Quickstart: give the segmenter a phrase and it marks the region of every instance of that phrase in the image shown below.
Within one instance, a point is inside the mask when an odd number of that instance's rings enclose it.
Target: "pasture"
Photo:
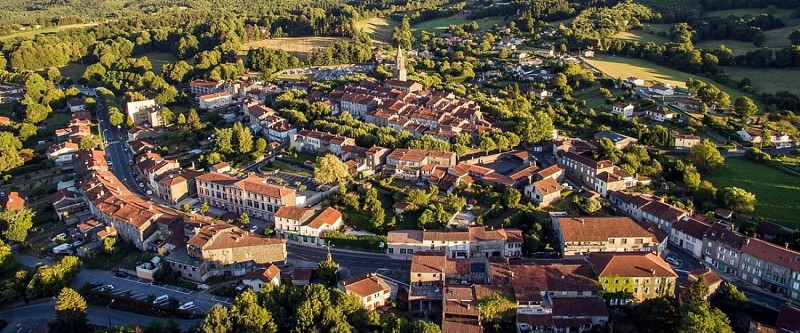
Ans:
[[[262,47],[276,49],[281,49],[295,56],[301,57],[306,56],[315,48],[324,47],[335,43],[339,41],[345,41],[349,39],[342,37],[284,37],[280,38],[275,38],[245,43],[241,45],[240,55],[246,55],[247,51],[252,48],[258,48]]]
[[[794,94],[800,94],[800,87],[796,83],[796,78],[800,77],[800,69],[794,68],[762,68],[740,67],[722,67],[723,71],[730,76],[730,78],[738,81],[744,78],[750,78],[753,88],[758,92],[774,93],[782,91],[788,91]]]
[[[752,162],[739,158],[728,158],[723,166],[709,179],[721,192],[724,187],[730,187],[734,186],[742,188],[756,195],[756,203],[754,215],[766,218],[775,222],[794,229],[800,227],[800,221],[796,220],[800,213],[800,177],[794,176],[773,167]]]
[[[396,21],[378,17],[374,17],[358,21],[354,24],[355,28],[368,34],[373,40],[385,42],[389,42],[391,39],[392,31],[400,23]]]
[[[85,23],[81,24],[74,24],[59,26],[49,27],[45,27],[37,29],[30,29],[22,31],[12,34],[4,36],[0,36],[0,41],[4,41],[9,40],[16,38],[30,38],[35,36],[41,34],[55,33],[63,30],[77,28],[82,28],[99,25],[97,23]]]
[[[502,17],[487,17],[475,20],[472,20],[461,14],[440,18],[421,22],[411,25],[412,32],[418,35],[423,31],[438,34],[444,33],[452,25],[461,25],[475,21],[482,30],[491,29],[495,24],[504,25],[507,21]]]
[[[646,81],[657,81],[671,84],[677,87],[685,87],[685,82],[690,78],[708,83],[713,83],[718,86],[721,90],[729,94],[732,101],[741,96],[742,93],[726,86],[715,83],[709,78],[691,74],[660,66],[646,60],[623,57],[613,57],[602,56],[595,58],[583,58],[587,63],[609,76],[622,79],[632,76],[640,78]]]
[[[159,76],[162,72],[164,65],[174,63],[178,60],[176,56],[172,53],[160,52],[150,52],[152,53],[147,53],[142,56],[146,56],[151,63],[153,68],[153,72]]]

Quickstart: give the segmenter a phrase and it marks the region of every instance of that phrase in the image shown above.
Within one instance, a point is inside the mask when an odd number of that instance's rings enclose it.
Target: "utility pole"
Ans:
[[[110,303],[107,306],[108,323],[108,327],[110,328],[112,327],[112,323],[110,313],[110,305],[114,303],[115,301],[115,299],[112,299]]]

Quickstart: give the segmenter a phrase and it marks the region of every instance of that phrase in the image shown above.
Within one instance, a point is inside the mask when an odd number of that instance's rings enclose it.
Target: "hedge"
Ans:
[[[374,252],[382,252],[385,250],[387,243],[387,237],[379,235],[365,235],[363,236],[347,235],[339,231],[327,232],[323,237],[325,241],[337,247],[353,248],[366,250]],[[383,248],[380,247],[381,243],[383,244]]]

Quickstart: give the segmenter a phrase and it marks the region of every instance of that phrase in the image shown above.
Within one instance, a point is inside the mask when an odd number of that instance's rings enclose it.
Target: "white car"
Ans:
[[[190,301],[183,304],[178,307],[179,310],[187,310],[191,309],[195,307],[193,301]]]
[[[472,204],[467,204],[465,208],[467,211],[471,211],[474,207]]]
[[[671,264],[675,266],[681,266],[682,262],[682,260],[678,258],[672,257],[671,256],[666,258],[666,261]]]
[[[257,233],[259,229],[259,227],[254,225],[255,226],[253,226],[248,230],[252,233]]]

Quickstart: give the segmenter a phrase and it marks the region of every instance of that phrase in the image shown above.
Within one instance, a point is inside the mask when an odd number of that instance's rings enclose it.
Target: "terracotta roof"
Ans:
[[[25,200],[20,196],[18,192],[10,192],[6,194],[0,195],[0,207],[6,210],[20,210],[24,208]]]
[[[561,234],[565,242],[607,241],[609,238],[628,237],[649,237],[656,238],[653,234],[631,219],[627,217],[590,217],[561,217],[557,218]]]
[[[657,217],[662,220],[669,222],[673,222],[683,217],[688,215],[689,213],[672,205],[659,201],[654,200],[642,207],[642,212],[644,212]]]
[[[596,161],[590,158],[567,151],[568,152],[561,152],[560,155],[563,158],[570,159],[578,163],[583,164],[591,168],[596,169],[604,168],[612,166],[612,164],[609,160]]]
[[[210,172],[196,177],[196,180],[199,180],[217,184],[228,186],[232,185],[239,181],[239,179],[235,177],[229,175],[216,172]]]
[[[444,251],[418,251],[413,253],[410,272],[411,274],[422,273],[442,273],[446,264],[446,256]]]
[[[459,318],[445,318],[442,322],[441,333],[484,333],[483,329],[480,325],[477,320],[471,320]]]
[[[422,243],[423,237],[423,231],[417,230],[395,230],[393,231],[389,231],[387,237],[387,243]]]
[[[783,305],[780,310],[779,314],[776,321],[776,326],[780,329],[787,330],[791,332],[800,332],[800,321],[797,319],[800,318],[800,308],[790,305]]]
[[[276,218],[281,218],[296,221],[303,223],[314,215],[314,210],[298,206],[281,206],[274,214]]]
[[[264,282],[268,282],[280,275],[280,270],[275,264],[270,264],[267,268],[263,268],[257,269],[248,273],[243,276],[243,279],[256,280],[260,280]]]
[[[626,252],[622,253],[600,252],[590,253],[587,259],[596,274],[601,277],[610,276],[633,277],[677,277],[677,275],[668,264],[660,257],[652,253],[646,252]]]
[[[790,269],[794,271],[800,271],[800,252],[776,245],[760,239],[752,238],[747,238],[741,248],[742,252],[750,255],[756,258],[764,260]]]
[[[286,187],[265,183],[265,179],[257,177],[248,177],[235,183],[234,185],[245,191],[264,195],[275,198],[283,198],[290,195],[295,192],[294,190]]]
[[[312,269],[302,268],[298,268],[293,270],[292,276],[292,280],[305,281],[310,281],[313,271]]]
[[[705,223],[697,220],[693,218],[684,218],[672,224],[672,229],[680,231],[688,235],[701,240],[703,239],[703,235],[707,232],[711,225]]]
[[[550,178],[546,178],[539,181],[534,182],[533,185],[539,190],[537,191],[544,195],[548,195],[554,193],[558,193],[562,188],[554,179]]]
[[[595,279],[590,264],[582,263],[584,264],[561,264],[539,265],[512,265],[513,275],[511,282],[514,289],[515,297],[518,301],[523,300],[529,300],[534,301],[542,299],[541,292],[559,291],[596,292],[602,289]]]
[[[696,281],[702,276],[705,281],[707,286],[711,286],[722,282],[722,279],[709,268],[707,266],[706,268],[702,268],[691,271],[688,274],[688,279]]]
[[[257,236],[242,230],[232,225],[221,223],[215,223],[203,227],[193,236],[189,240],[187,244],[197,247],[203,250],[212,250],[228,248],[273,245],[276,244],[285,243],[285,240]]]
[[[550,177],[558,172],[563,170],[559,165],[555,164],[551,166],[537,171],[535,174],[542,179]]]
[[[342,218],[342,213],[339,211],[331,207],[328,207],[322,211],[311,220],[306,226],[317,229],[325,225],[332,226],[338,221]]]
[[[387,293],[390,292],[390,288],[383,280],[383,279],[372,273],[367,273],[356,276],[353,276],[338,283],[347,291],[363,297],[369,296],[383,291]]]
[[[217,92],[204,95],[200,96],[199,99],[203,100],[216,99],[214,98],[226,97],[231,95],[232,94],[226,91],[221,91],[223,92]]]

